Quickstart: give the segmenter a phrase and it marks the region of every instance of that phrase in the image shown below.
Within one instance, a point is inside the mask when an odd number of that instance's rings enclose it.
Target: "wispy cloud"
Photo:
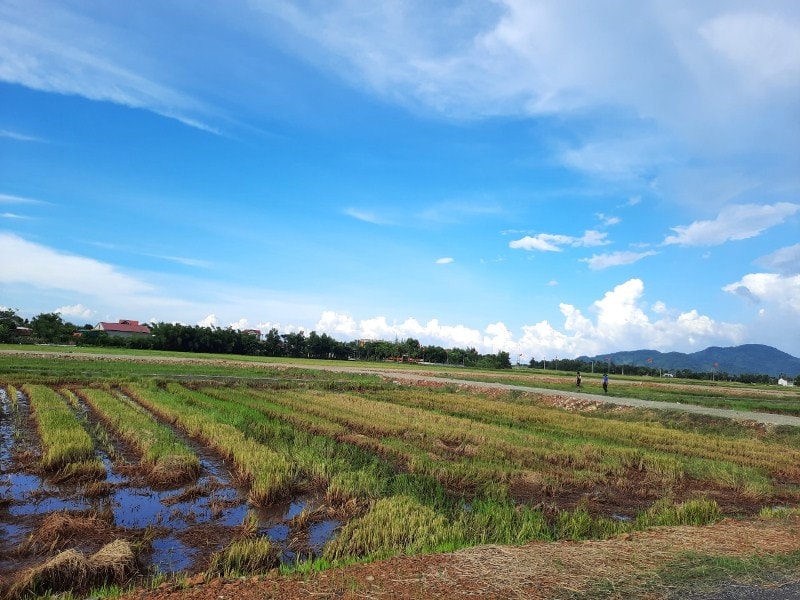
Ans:
[[[782,248],[769,255],[757,259],[755,263],[761,266],[784,275],[791,275],[800,274],[800,243],[794,245]]]
[[[6,138],[18,141],[44,143],[48,141],[38,137],[7,130],[0,129],[0,137]]]
[[[443,202],[429,207],[424,210],[417,213],[416,218],[419,220],[440,223],[459,223],[466,219],[478,217],[480,218],[488,216],[499,215],[503,213],[503,209],[495,203],[487,203],[463,201],[457,202]]]
[[[544,252],[562,252],[562,246],[581,247],[589,247],[605,245],[611,243],[606,239],[607,233],[594,230],[587,230],[582,237],[576,237],[559,234],[548,234],[544,233],[533,236],[526,236],[520,239],[509,242],[509,247],[513,249],[520,249],[532,251],[536,250]]]
[[[586,262],[592,270],[601,270],[611,267],[632,264],[647,257],[658,254],[654,251],[639,252],[622,251],[612,253],[598,255],[594,255],[590,258],[578,259],[582,262]]]
[[[135,294],[146,294],[154,289],[149,284],[122,273],[113,266],[93,259],[62,253],[41,245],[29,242],[14,234],[0,233],[0,256],[15,256],[15,260],[0,260],[0,283],[26,284],[41,289],[56,289],[83,293],[105,295],[109,289],[118,295]]]
[[[187,266],[202,268],[206,269],[211,267],[213,263],[199,259],[195,259],[186,257],[172,256],[160,256],[159,258]]]
[[[773,14],[767,14],[754,11],[724,14],[711,19],[700,28],[700,33],[712,49],[736,68],[745,85],[754,93],[764,93],[765,87],[778,86],[796,86],[800,76],[800,23],[791,21]]]
[[[20,5],[6,5],[0,13],[0,81],[16,84],[40,91],[79,95],[92,100],[111,102],[129,107],[146,109],[194,128],[217,134],[219,130],[203,122],[202,118],[213,111],[195,98],[159,82],[147,73],[139,72],[144,68],[134,63],[136,54],[128,53],[118,39],[120,32],[115,32],[100,22],[71,11],[63,5],[31,6],[22,2]]]
[[[10,219],[23,220],[27,220],[32,218],[27,216],[17,214],[15,213],[6,212],[4,213],[0,213],[0,218]]]
[[[384,216],[377,213],[351,207],[344,210],[344,214],[357,220],[376,225],[387,225],[392,224],[390,220]]]
[[[46,202],[39,200],[31,198],[12,195],[6,194],[0,194],[0,203],[11,204],[47,204]]]
[[[436,264],[441,264],[441,265],[453,263],[454,262],[454,258],[450,257],[443,257],[436,260]]]
[[[756,236],[768,229],[782,223],[789,217],[800,211],[800,204],[783,202],[770,205],[744,204],[730,206],[722,210],[715,220],[708,220],[698,221],[686,226],[679,226],[671,228],[677,235],[667,236],[663,243],[667,245],[677,244],[683,246],[710,246],[719,245],[729,241],[734,241],[748,239]]]

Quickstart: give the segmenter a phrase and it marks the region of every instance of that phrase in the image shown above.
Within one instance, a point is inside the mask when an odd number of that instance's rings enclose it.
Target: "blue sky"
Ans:
[[[287,2],[261,0],[124,2],[0,0],[0,304],[29,317],[54,310],[78,324],[121,319],[326,333],[338,339],[414,337],[426,343],[507,352],[523,361],[646,348],[691,352],[713,345],[768,344],[800,357],[800,5],[793,0],[757,3],[728,0],[678,3],[657,1]]]

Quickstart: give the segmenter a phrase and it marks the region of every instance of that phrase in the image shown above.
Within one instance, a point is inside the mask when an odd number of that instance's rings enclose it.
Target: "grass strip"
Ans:
[[[198,406],[198,395],[176,384],[169,384],[166,390],[152,385],[132,385],[128,388],[130,396],[147,408],[163,418],[175,423],[194,437],[198,438],[224,456],[233,460],[239,478],[250,487],[250,501],[258,505],[266,505],[281,497],[287,496],[295,485],[296,471],[292,463],[282,455],[248,437],[240,430]]]
[[[199,474],[200,466],[198,457],[183,443],[177,437],[171,428],[158,422],[153,416],[127,400],[102,389],[84,388],[77,391],[78,395],[87,402],[114,431],[141,454],[142,460],[148,471],[148,478],[152,484],[163,485],[172,485],[195,480]]]
[[[105,476],[105,468],[100,460],[95,457],[93,443],[89,435],[79,422],[76,415],[61,395],[47,386],[39,385],[24,385],[23,391],[29,399],[32,411],[42,444],[41,468],[48,473],[62,471],[66,474],[82,478],[99,478]]]

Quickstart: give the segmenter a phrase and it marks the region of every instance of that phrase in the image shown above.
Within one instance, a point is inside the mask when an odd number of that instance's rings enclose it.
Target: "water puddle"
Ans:
[[[305,495],[268,507],[253,507],[247,504],[247,490],[238,487],[223,459],[177,430],[178,438],[196,453],[200,462],[200,475],[197,481],[180,487],[158,490],[146,485],[141,474],[137,475],[138,459],[113,433],[99,431],[97,415],[81,400],[77,400],[77,413],[94,439],[98,457],[106,467],[106,480],[95,484],[53,483],[30,471],[40,453],[37,435],[31,426],[27,399],[20,393],[15,411],[6,391],[0,387],[0,550],[0,557],[7,556],[32,536],[48,515],[64,511],[78,515],[103,515],[118,535],[147,531],[153,545],[146,558],[151,569],[163,573],[196,572],[205,568],[210,554],[224,548],[236,535],[250,512],[255,517],[258,535],[266,536],[279,549],[280,559],[284,563],[319,555],[341,523],[335,519],[296,526],[293,520],[304,511],[312,511],[320,506],[319,498]],[[14,561],[0,560],[0,576],[15,571]],[[19,460],[21,451],[28,457],[24,465]]]

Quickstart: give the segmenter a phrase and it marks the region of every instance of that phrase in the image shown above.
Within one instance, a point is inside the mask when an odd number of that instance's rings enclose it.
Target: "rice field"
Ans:
[[[533,541],[600,539],[657,526],[682,524],[700,526],[722,519],[796,510],[800,504],[800,432],[790,427],[759,427],[706,417],[664,415],[607,405],[589,409],[555,407],[538,394],[486,393],[452,387],[401,385],[377,377],[341,376],[285,366],[251,377],[247,366],[240,377],[176,379],[165,374],[122,376],[117,372],[59,377],[46,372],[0,372],[0,528],[0,585],[2,592],[20,597],[31,590],[64,589],[60,563],[84,570],[82,593],[102,579],[120,585],[146,581],[163,573],[241,574],[302,571],[405,554],[437,552],[484,544],[522,544]],[[108,545],[120,540],[126,562],[114,570]],[[110,564],[90,573],[99,553]]]

